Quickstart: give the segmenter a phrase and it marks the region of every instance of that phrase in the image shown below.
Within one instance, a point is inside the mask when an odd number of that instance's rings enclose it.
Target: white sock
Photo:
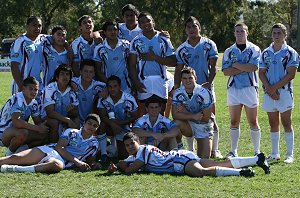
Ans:
[[[26,144],[25,144],[21,146],[14,152],[17,153],[18,153],[25,150],[29,149],[29,146]]]
[[[97,136],[97,137],[99,144],[101,152],[101,155],[107,155],[107,137],[105,132],[104,134],[98,135]]]
[[[257,155],[252,157],[234,157],[230,159],[230,161],[233,167],[236,168],[240,168],[252,165],[255,165],[258,159]]]
[[[194,137],[186,137],[187,142],[188,146],[188,150],[190,151],[194,151],[195,150],[194,147]]]
[[[272,150],[271,155],[279,155],[279,146],[280,132],[271,132],[270,134],[271,144],[271,148]]]
[[[287,158],[289,156],[293,156],[294,140],[294,132],[292,131],[290,132],[285,132],[286,149],[286,154]]]
[[[15,172],[30,172],[34,173],[35,171],[35,165],[27,166],[20,166],[16,165],[15,168]],[[14,166],[13,164],[12,166]]]
[[[217,151],[218,150],[219,138],[219,132],[216,130],[214,130],[213,135],[213,148],[212,149],[213,151]]]
[[[5,155],[5,156],[9,156],[15,153],[13,152],[8,148],[7,149]]]
[[[241,169],[228,168],[224,167],[216,167],[216,175],[217,177],[226,176],[240,176],[240,173]]]
[[[254,149],[254,153],[258,153],[256,154],[260,153],[260,146],[261,132],[259,128],[257,129],[250,129],[250,133]]]
[[[232,153],[237,154],[238,142],[240,134],[240,128],[232,128],[230,129],[231,141],[231,152],[234,152]]]

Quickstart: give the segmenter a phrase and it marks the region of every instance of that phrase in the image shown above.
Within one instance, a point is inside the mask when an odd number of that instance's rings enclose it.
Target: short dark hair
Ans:
[[[88,114],[84,121],[85,122],[89,120],[90,119],[96,121],[100,126],[101,121],[100,117],[96,114]]]
[[[34,85],[39,85],[39,83],[36,79],[36,78],[32,76],[29,76],[23,80],[23,86]]]
[[[285,25],[281,23],[277,23],[273,25],[272,28],[272,32],[274,28],[280,28],[284,34],[285,35],[287,36],[287,29]]]
[[[102,29],[104,31],[106,31],[107,30],[109,26],[116,26],[119,31],[118,23],[114,20],[109,20],[111,21],[107,21],[103,24]]]
[[[61,71],[66,71],[70,73],[70,79],[68,84],[71,86],[71,80],[73,76],[73,73],[71,68],[65,64],[60,64],[62,65],[59,65],[56,69],[52,78],[49,83],[57,81],[56,80],[56,78],[58,78]]]
[[[135,12],[133,13],[137,16],[139,16],[139,11],[138,10],[134,5],[130,4],[126,4],[122,9],[121,13],[122,11],[122,15],[123,17],[126,11],[130,11]]]
[[[90,18],[91,19],[93,23],[95,23],[94,19],[89,15],[85,15],[81,16],[78,20],[78,25],[81,26],[82,21],[88,18]]]
[[[158,103],[161,108],[162,104],[162,101],[158,96],[154,95],[151,96],[151,97],[145,100],[145,105],[148,109],[149,104],[152,103]]]
[[[26,25],[28,25],[32,22],[36,20],[40,20],[42,22],[41,18],[37,16],[31,16],[27,18]]]
[[[60,25],[56,25],[52,28],[51,33],[53,36],[58,30],[65,31],[63,32],[67,33],[66,29],[64,27]]]
[[[114,75],[111,75],[111,76],[107,78],[107,84],[106,82],[107,86],[109,82],[112,81],[117,81],[117,82],[121,87],[121,80],[118,76]]]
[[[88,65],[86,66],[90,66],[94,67],[94,70],[96,68],[95,63],[95,61],[91,59],[85,59],[81,61],[80,64],[80,69],[81,71],[84,67],[84,66]]]
[[[196,78],[196,73],[194,69],[191,67],[184,67],[181,71],[181,76],[184,74],[190,74],[190,73],[194,75]]]
[[[248,33],[248,27],[245,23],[241,22],[237,23],[236,23],[234,27],[234,29],[237,27],[242,26],[244,30],[245,29]]]
[[[130,139],[134,141],[139,141],[139,137],[134,133],[132,132],[128,132],[124,134],[123,141],[124,142],[128,139]]]
[[[196,23],[197,26],[198,24],[198,26],[201,30],[201,26],[200,23],[196,17],[192,16],[190,16],[185,22],[184,26],[185,26],[186,29],[187,24],[190,22]]]
[[[150,16],[153,22],[155,22],[152,16],[149,12],[141,12],[138,16],[138,22],[140,22],[140,19],[143,17]]]

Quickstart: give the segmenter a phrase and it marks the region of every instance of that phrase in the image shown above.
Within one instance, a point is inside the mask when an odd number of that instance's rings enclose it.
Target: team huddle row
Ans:
[[[26,33],[16,40],[11,49],[11,69],[14,80],[12,88],[13,94],[1,111],[0,139],[3,145],[7,147],[6,157],[0,158],[1,172],[56,172],[69,167],[76,166],[83,170],[101,168],[96,160],[100,155],[102,163],[106,161],[108,156],[126,160],[109,166],[109,171],[113,172],[118,169],[130,173],[142,170],[153,172],[168,172],[185,173],[191,176],[214,175],[218,176],[235,175],[253,176],[253,169],[238,169],[255,164],[263,168],[266,174],[270,172],[267,160],[279,160],[279,115],[284,128],[287,150],[285,163],[293,163],[294,135],[291,122],[291,114],[293,106],[292,82],[299,63],[298,53],[284,42],[287,35],[285,25],[275,24],[272,28],[273,43],[261,53],[260,48],[248,41],[248,27],[242,23],[235,24],[234,31],[236,42],[225,51],[222,63],[223,74],[229,76],[227,100],[230,114],[231,151],[225,156],[230,160],[223,162],[213,162],[210,157],[223,158],[218,148],[218,128],[215,117],[215,105],[216,99],[213,84],[218,56],[216,44],[211,40],[202,36],[200,22],[194,17],[189,17],[185,23],[186,41],[178,47],[175,53],[169,38],[169,33],[155,30],[153,17],[147,12],[140,12],[130,3],[122,8],[124,23],[118,24],[113,21],[106,21],[103,26],[103,39],[93,30],[94,22],[90,16],[84,15],[78,20],[81,36],[73,41],[70,48],[66,41],[66,30],[60,26],[53,27],[51,36],[41,35],[41,20],[37,17],[28,17]],[[260,130],[257,118],[258,96],[258,77],[257,72],[265,90],[262,108],[269,114],[272,152],[268,159],[260,150]],[[237,153],[241,112],[245,108],[255,155],[248,158],[240,158]],[[172,106],[173,121],[164,116],[168,111],[168,101]],[[187,137],[189,151],[183,150],[182,135]],[[167,66],[176,66],[174,77],[167,71]],[[194,154],[194,138],[197,143],[197,155]],[[35,124],[27,123],[30,115]],[[106,144],[109,137],[110,145]]]

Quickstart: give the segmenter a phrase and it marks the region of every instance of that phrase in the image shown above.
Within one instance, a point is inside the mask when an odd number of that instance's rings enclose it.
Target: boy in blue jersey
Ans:
[[[74,54],[74,60],[73,58],[72,69],[74,74],[77,78],[80,74],[80,62],[84,59],[93,59],[94,49],[97,44],[103,41],[102,40],[102,39],[99,33],[100,32],[93,32],[94,28],[94,20],[91,16],[87,15],[84,15],[78,19],[78,23],[80,30],[81,34],[80,37],[76,38],[71,44]]]
[[[188,37],[186,41],[178,47],[176,51],[177,65],[175,69],[174,79],[175,89],[180,86],[181,75],[181,71],[184,66],[192,67],[195,70],[197,78],[197,84],[201,85],[211,90],[213,98],[212,112],[216,115],[216,100],[214,88],[213,83],[216,73],[216,65],[218,57],[218,52],[216,44],[211,40],[201,35],[201,27],[199,21],[195,17],[191,16],[185,21],[185,31]],[[218,127],[216,122],[214,119],[214,131],[213,142],[212,157],[223,158],[223,157],[218,149],[219,138]],[[194,150],[193,145],[193,139],[187,138],[189,147],[190,150]]]
[[[39,84],[37,80],[33,77],[28,77],[23,80],[22,85],[22,91],[15,94],[8,100],[1,110],[0,115],[0,145],[8,147],[6,155],[10,155],[14,153],[14,152],[18,152],[25,148],[26,149],[29,147],[40,145],[47,143],[43,140],[47,139],[49,129],[42,120],[40,115],[40,111],[38,107],[38,104],[35,98],[38,92],[38,88]],[[34,124],[28,123],[30,116],[33,118]]]
[[[147,113],[137,120],[133,127],[133,132],[138,135],[140,140],[141,140],[141,144],[146,144],[153,145],[165,151],[169,151],[177,147],[177,143],[176,138],[180,133],[179,129],[175,122],[165,117],[160,114],[161,108],[161,100],[155,97],[151,97],[144,102],[146,107]]]
[[[79,103],[78,108],[79,109],[80,125],[82,126],[87,115],[91,113],[96,111],[96,104],[98,100],[99,96],[99,94],[103,91],[106,86],[104,82],[97,81],[93,79],[95,75],[95,67],[96,69],[95,61],[88,59],[84,59],[80,64],[80,77],[74,77],[73,76],[72,81],[75,85],[75,90],[78,96]]]
[[[246,24],[242,23],[237,23],[234,28],[234,33],[236,40],[235,44],[234,44],[225,50],[222,63],[222,69],[225,76],[229,76],[227,87],[228,88],[227,101],[229,108],[231,122],[230,123],[231,151],[225,156],[228,158],[237,156],[238,141],[240,134],[240,122],[242,109],[245,108],[246,115],[250,128],[250,133],[254,149],[254,155],[260,153],[260,139],[261,135],[257,117],[259,101],[258,98],[258,76],[256,72],[258,68],[260,55],[260,48],[247,40],[248,34],[248,28]]]
[[[100,169],[100,164],[95,162],[95,155],[98,148],[98,142],[94,135],[100,123],[100,119],[98,115],[93,114],[89,114],[86,119],[83,126],[80,130],[69,128],[62,134],[57,144],[52,144],[44,146],[35,147],[7,157],[0,158],[1,172],[44,172],[49,173],[58,172],[66,168],[70,168],[75,167],[82,171],[93,170]]]
[[[142,34],[140,34],[133,39],[130,46],[129,65],[129,73],[133,84],[135,88],[138,93],[138,99],[143,102],[147,99],[154,95],[158,96],[160,98],[164,101],[162,107],[161,113],[163,114],[167,97],[166,66],[174,66],[176,62],[175,56],[173,51],[173,47],[169,39],[165,37],[161,36],[159,31],[155,30],[154,25],[155,25],[154,20],[150,14],[146,12],[141,12],[138,18],[139,25],[142,30]]]
[[[125,151],[124,145],[122,142],[123,137],[126,132],[131,131],[131,123],[137,119],[138,115],[138,110],[137,112],[138,107],[136,102],[133,96],[128,93],[121,91],[121,81],[118,77],[113,75],[107,79],[107,87],[109,95],[107,99],[99,98],[98,106],[98,112],[100,116],[102,121],[101,125],[98,130],[99,138],[104,138],[104,135],[107,134],[107,136],[113,136],[112,144],[115,144],[115,139],[117,144],[118,154],[120,159],[124,159],[128,155]],[[101,153],[102,156],[107,154],[105,148],[100,145]],[[105,137],[105,144],[106,142],[106,135]]]
[[[117,38],[118,30],[118,24],[114,21],[106,21],[103,26],[103,30],[106,37],[104,41],[100,44],[96,46],[94,54],[94,60],[96,61],[97,71],[96,69],[97,79],[103,82],[106,82],[108,77],[113,75],[118,76],[121,80],[121,87],[122,91],[129,93],[131,92],[131,85],[130,80],[128,74],[128,70],[127,59],[128,61],[130,43],[128,41]]]
[[[52,28],[52,30],[51,34],[53,39],[53,43],[52,45],[48,44],[45,44],[42,51],[43,55],[42,59],[43,63],[42,78],[43,83],[43,87],[46,87],[53,76],[55,70],[59,65],[64,64],[68,64],[68,52],[65,48],[67,30],[62,26],[57,25]]]
[[[197,78],[194,69],[190,67],[186,67],[181,71],[181,76],[182,86],[176,89],[173,94],[172,110],[172,114],[174,119],[180,128],[181,132],[184,136],[190,137],[194,137],[197,142],[197,156],[204,158],[209,158],[211,153],[212,145],[213,132],[212,107],[212,96],[211,92],[207,89],[196,83]]]
[[[124,39],[130,42],[131,42],[133,38],[142,32],[141,28],[138,25],[137,19],[139,15],[139,11],[138,10],[134,5],[130,4],[126,4],[122,9],[122,15],[124,23],[119,23],[118,26],[119,32],[118,36],[120,39]]]
[[[46,113],[47,124],[50,126],[50,131],[49,142],[53,143],[58,141],[59,135],[62,132],[63,128],[79,128],[80,124],[78,108],[79,103],[77,94],[71,89],[71,84],[72,72],[71,68],[64,65],[60,65],[55,71],[52,81],[51,80],[49,84],[43,91],[43,99],[42,101],[43,109]]]
[[[292,90],[292,80],[295,76],[299,63],[299,56],[297,52],[286,43],[287,31],[286,27],[282,23],[278,23],[272,26],[272,35],[273,43],[263,51],[260,59],[259,70],[259,77],[263,84],[264,91],[264,95],[262,107],[267,112],[271,131],[270,135],[272,151],[269,160],[280,160],[279,144],[280,134],[280,119],[283,126],[286,144],[286,157],[284,161],[286,163],[292,163],[294,160],[293,156],[294,142],[294,134],[292,126],[292,110],[294,106]]]
[[[238,157],[222,162],[217,162],[210,160],[200,158],[191,151],[174,149],[169,152],[164,152],[156,147],[149,145],[140,145],[138,136],[132,132],[125,134],[123,140],[126,149],[130,156],[126,159],[116,164],[111,164],[108,168],[108,172],[112,173],[118,170],[125,172],[127,174],[131,174],[140,171],[156,173],[171,173],[184,174],[192,177],[215,176],[219,177],[222,176],[243,176],[247,177],[254,176],[254,170],[251,168],[239,169],[242,167],[257,165],[263,169],[266,175],[270,173],[269,166],[265,159],[265,155],[262,153],[253,157]]]

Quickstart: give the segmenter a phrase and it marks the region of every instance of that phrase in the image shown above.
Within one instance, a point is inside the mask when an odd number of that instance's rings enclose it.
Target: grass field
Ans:
[[[256,172],[256,176],[252,178],[234,177],[215,177],[193,178],[186,176],[143,174],[136,174],[129,176],[118,174],[110,176],[106,175],[106,171],[98,171],[82,173],[66,170],[56,174],[31,174],[27,173],[13,174],[0,174],[0,197],[222,197],[298,197],[300,180],[299,172],[300,168],[300,153],[299,149],[300,141],[299,134],[300,128],[299,124],[300,118],[299,106],[300,102],[300,75],[294,81],[294,88],[295,108],[293,114],[293,123],[295,134],[295,162],[289,165],[285,164],[281,161],[271,165],[271,174],[266,176],[260,168],[254,167]],[[215,82],[217,101],[217,119],[220,129],[220,150],[224,155],[230,150],[229,121],[230,121],[226,104],[226,89],[227,77],[224,77],[222,73],[218,72]],[[239,143],[239,156],[245,156],[253,155],[252,146],[248,125],[244,113],[241,124],[241,135]],[[268,154],[270,151],[270,146],[268,120],[265,111],[264,113],[260,107],[259,112],[259,121],[262,133],[261,150]],[[9,89],[11,81],[11,77],[10,73],[0,73],[0,105],[2,106],[8,98],[10,94]],[[281,135],[281,156],[285,158],[285,144],[283,132]],[[5,149],[1,147],[0,154],[3,157]],[[261,89],[260,90],[260,96],[262,96]]]

